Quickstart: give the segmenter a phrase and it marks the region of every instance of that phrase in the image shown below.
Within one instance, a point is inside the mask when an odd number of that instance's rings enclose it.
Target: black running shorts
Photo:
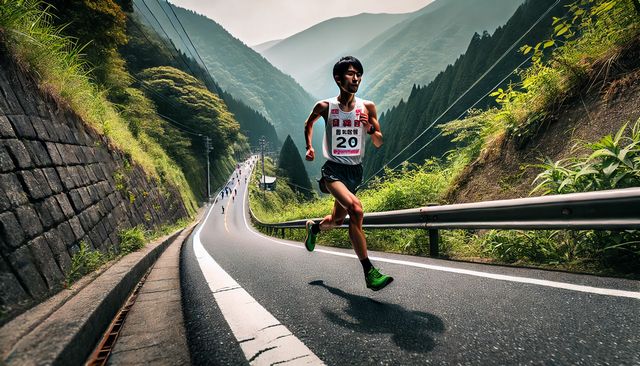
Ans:
[[[320,189],[323,193],[330,193],[325,185],[325,181],[340,181],[347,187],[349,191],[355,194],[359,185],[361,184],[363,176],[363,169],[361,164],[353,165],[347,165],[338,163],[331,161],[327,161],[321,169],[322,178],[318,181]]]

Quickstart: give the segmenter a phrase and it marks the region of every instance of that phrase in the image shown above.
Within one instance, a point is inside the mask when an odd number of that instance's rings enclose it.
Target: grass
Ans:
[[[147,174],[169,184],[177,187],[190,214],[195,212],[197,205],[195,197],[191,191],[182,172],[157,143],[144,134],[134,137],[130,130],[127,122],[122,117],[115,106],[106,99],[106,90],[101,90],[89,77],[90,66],[83,59],[82,48],[77,46],[72,39],[61,35],[61,30],[52,26],[51,18],[42,2],[37,0],[0,0],[0,40],[4,43],[15,60],[25,69],[37,78],[41,90],[55,99],[57,103],[73,110],[88,125],[100,134],[105,135],[113,146],[121,150],[144,169]]]

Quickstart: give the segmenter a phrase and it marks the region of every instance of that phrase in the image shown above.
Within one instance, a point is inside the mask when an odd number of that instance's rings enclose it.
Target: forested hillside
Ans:
[[[355,16],[334,18],[322,22],[292,36],[278,42],[274,45],[263,50],[259,51],[269,62],[285,73],[290,75],[317,99],[322,99],[327,97],[335,92],[330,73],[333,65],[340,57],[352,53],[379,35],[387,31],[398,23],[406,21],[415,14],[370,14],[364,13]],[[320,87],[328,84],[330,90],[325,90]],[[323,82],[318,84],[318,79]]]
[[[414,86],[409,98],[391,109],[380,117],[381,126],[385,139],[385,144],[379,149],[365,158],[364,167],[366,177],[379,172],[383,166],[393,168],[407,159],[411,162],[421,162],[430,157],[439,157],[456,145],[447,137],[437,137],[441,132],[433,126],[458,118],[470,108],[483,108],[495,104],[494,99],[486,95],[498,87],[507,85],[518,78],[518,74],[508,75],[529,57],[519,52],[519,44],[534,44],[549,36],[550,30],[548,25],[553,17],[558,17],[565,13],[568,0],[541,0],[526,2],[520,6],[506,24],[500,27],[491,35],[486,32],[474,35],[465,53],[450,65],[426,86]],[[526,62],[520,67],[526,67]]]
[[[162,37],[152,28],[145,25],[142,19],[147,19],[136,4],[133,8],[134,12],[127,15],[127,28],[128,42],[120,47],[120,51],[127,62],[128,68],[134,73],[140,72],[146,68],[161,66],[169,66],[179,69],[196,77],[204,83],[208,90],[221,97],[240,125],[241,132],[249,138],[250,145],[257,145],[257,140],[262,136],[279,147],[277,135],[273,126],[265,117],[243,103],[238,101],[230,94],[224,92],[204,67],[196,60],[178,49],[168,40]]]
[[[361,44],[349,52],[363,61],[365,72],[360,92],[361,97],[375,102],[380,112],[385,111],[408,97],[414,84],[423,85],[428,83],[449,64],[465,51],[474,32],[492,31],[505,23],[523,1],[517,0],[437,0],[391,28],[381,33],[369,42]],[[335,94],[335,85],[332,79],[327,77],[335,60],[323,66],[319,72],[315,72],[305,85],[314,85],[314,89],[309,90],[325,97]]]
[[[273,124],[280,137],[288,134],[303,136],[303,123],[314,101],[291,77],[285,75],[270,64],[256,52],[232,36],[223,28],[212,20],[188,10],[173,6],[162,0],[135,0],[136,8],[143,15],[142,19],[164,36],[169,37],[177,47],[187,54],[195,54],[193,47],[196,47],[204,65],[222,89],[233,96],[236,101],[240,101],[264,116]]]

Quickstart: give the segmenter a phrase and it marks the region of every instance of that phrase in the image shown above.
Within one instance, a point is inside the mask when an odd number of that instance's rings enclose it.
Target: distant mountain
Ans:
[[[295,78],[303,87],[318,99],[328,97],[323,89],[318,89],[314,83],[318,77],[332,81],[331,74],[319,70],[328,63],[332,65],[342,56],[347,55],[399,23],[408,19],[413,14],[373,14],[363,13],[356,16],[333,18],[320,23],[281,41],[270,47],[260,51],[267,60],[279,69]]]
[[[252,46],[251,47],[255,52],[261,53],[279,43],[283,39],[279,39],[277,40],[273,40],[262,43]]]
[[[308,93],[289,76],[285,75],[270,64],[259,54],[231,35],[222,27],[212,20],[189,10],[176,7],[163,0],[135,0],[136,8],[142,12],[142,18],[160,34],[165,35],[180,49],[188,55],[195,53],[181,27],[185,29],[209,71],[219,86],[236,100],[245,104],[267,118],[274,126],[279,136],[293,135],[302,139],[303,133],[303,123],[313,105],[314,101]],[[181,23],[175,21],[174,12]]]
[[[528,0],[520,6],[504,26],[500,27],[491,35],[487,32],[476,34],[472,37],[465,53],[443,71],[427,86],[411,88],[409,97],[382,115],[380,121],[385,143],[381,148],[365,158],[364,170],[367,177],[378,171],[384,164],[389,163],[388,167],[394,167],[414,155],[409,161],[419,163],[430,157],[440,157],[454,146],[447,137],[438,137],[439,129],[434,126],[426,130],[441,114],[451,107],[437,123],[442,124],[455,119],[473,105],[476,101],[481,102],[474,108],[484,108],[495,105],[493,98],[483,96],[498,88],[497,84],[527,58],[519,52],[519,46],[526,44],[535,44],[549,36],[552,17],[562,17],[566,11],[565,5],[575,0],[561,0],[516,46],[506,57],[496,64],[494,69],[480,80],[480,76],[488,70],[555,2],[555,0]],[[511,80],[515,82],[520,81],[518,75],[512,75],[500,86],[504,88]],[[456,103],[454,103],[477,80],[478,84]],[[391,159],[407,146],[411,146],[397,158]],[[410,143],[425,130],[428,131],[414,143]],[[495,0],[482,0],[483,3],[488,3]],[[419,152],[425,145],[429,147]],[[467,3],[471,6],[472,0]]]
[[[473,34],[481,33],[485,30],[492,31],[506,22],[524,0],[436,0],[395,26],[381,33],[369,42],[358,48],[354,48],[351,53],[362,61],[365,71],[360,96],[376,102],[380,111],[388,109],[409,96],[413,85],[426,85],[459,56],[466,48]],[[314,79],[297,79],[310,93],[326,96],[335,94],[335,83],[324,75],[330,75],[333,63],[329,62],[313,73]]]

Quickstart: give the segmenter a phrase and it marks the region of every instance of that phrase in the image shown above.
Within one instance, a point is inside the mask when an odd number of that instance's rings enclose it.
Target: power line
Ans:
[[[185,29],[182,23],[175,12],[172,5],[167,2],[169,8],[173,14],[180,27],[191,45],[202,65],[212,79],[213,81],[213,75],[208,68],[191,39],[188,33]],[[164,10],[163,6],[159,2],[159,0],[156,0],[167,17],[171,23],[173,28],[173,23]],[[214,86],[217,93],[221,96],[221,92],[217,86],[214,81]],[[181,39],[185,43],[178,31],[176,30]],[[189,49],[187,45],[187,50]]]
[[[542,14],[530,28],[503,53],[501,57],[492,64],[489,69],[482,74],[465,92],[461,95],[441,114],[421,133],[408,144],[403,149],[390,159],[377,171],[370,177],[367,181],[372,177],[383,171],[385,167],[399,156],[434,126],[437,121],[442,117],[463,97],[485,77],[508,53],[512,51],[515,46],[546,16],[561,0],[557,0],[549,7],[546,12]],[[406,158],[403,162],[407,160]]]
[[[138,30],[147,41],[151,44],[153,43],[151,39],[149,38],[145,32],[138,24],[136,20],[132,20],[132,22],[131,22]],[[134,6],[138,9],[138,13],[150,24],[150,22],[148,19],[141,10],[134,2]],[[176,57],[171,50],[169,50],[169,54],[171,57],[176,63],[176,65],[180,63]],[[193,72],[190,68],[188,63],[187,63],[182,59],[181,61],[189,70]],[[180,53],[176,47],[175,49],[175,46],[171,44],[170,39],[169,42],[178,55],[180,55]]]
[[[145,7],[148,11],[149,13],[154,19],[158,25],[160,29],[167,38],[170,43],[174,43],[173,42],[171,38],[164,29],[158,19],[153,12],[148,6],[144,0],[142,0],[142,2]],[[185,55],[181,53],[180,52],[175,46],[175,43],[173,46],[176,50],[183,60],[183,62],[187,67],[190,71],[194,78],[196,74],[190,66],[189,63],[184,60]],[[146,20],[151,24],[151,23],[141,10],[136,4],[134,1],[134,4],[139,11]]]

